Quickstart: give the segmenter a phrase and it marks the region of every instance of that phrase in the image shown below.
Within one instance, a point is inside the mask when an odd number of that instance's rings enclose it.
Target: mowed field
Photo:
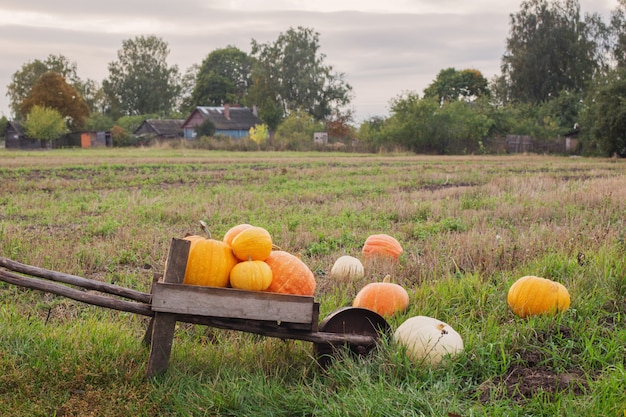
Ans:
[[[411,362],[390,336],[366,357],[345,356],[321,370],[310,342],[289,341],[197,325],[178,323],[168,373],[148,380],[145,376],[149,349],[141,342],[149,320],[142,316],[119,312],[0,282],[0,416],[616,416],[626,414],[626,160],[525,155],[451,157],[317,153],[240,153],[179,149],[99,149],[17,152],[0,150],[0,256],[31,265],[149,292],[154,275],[162,273],[172,238],[201,233],[198,221],[204,221],[217,240],[236,224],[248,223],[268,229],[277,247],[299,256],[315,274],[321,318],[351,303],[359,289],[388,275],[410,293],[409,309],[388,319],[392,330],[412,316],[431,316],[450,324],[463,338],[465,351],[437,366]],[[512,282],[525,275],[541,276],[563,283],[571,295],[571,308],[559,315],[519,318],[510,311],[506,297]],[[386,233],[400,241],[405,251],[396,265],[369,265],[362,280],[337,282],[329,277],[332,265],[342,254],[362,258],[361,250],[367,236]]]

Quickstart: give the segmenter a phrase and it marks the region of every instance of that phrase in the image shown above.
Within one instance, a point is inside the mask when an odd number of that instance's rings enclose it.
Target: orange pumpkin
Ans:
[[[266,291],[279,293],[310,296],[314,295],[316,285],[315,276],[308,266],[297,257],[285,251],[278,250],[274,250],[265,261],[271,268],[273,277],[272,282]]]
[[[393,237],[386,234],[376,234],[368,236],[362,249],[363,256],[367,259],[378,257],[385,257],[397,260],[403,252],[403,249],[399,242]]]
[[[246,223],[242,223],[231,228],[226,232],[222,240],[223,242],[232,247],[232,240],[240,233],[244,230],[248,229],[254,226],[251,225]]]
[[[382,282],[369,283],[358,292],[353,302],[353,307],[357,307],[366,308],[375,312],[386,318],[391,316],[397,312],[401,312],[407,308],[409,303],[409,297],[407,291],[400,285],[390,282],[390,275],[387,275]]]
[[[270,254],[272,250],[272,239],[270,233],[262,227],[253,226],[245,229],[235,236],[231,243],[232,250],[237,259],[242,261],[253,260],[260,260],[264,261]]]
[[[570,305],[570,296],[566,287],[559,283],[548,279],[534,276],[524,276],[516,281],[510,288],[507,295],[507,301],[512,311],[517,315],[522,318],[533,315],[540,315],[544,314],[553,315],[558,312],[562,312],[568,309]]]
[[[230,273],[230,283],[233,288],[254,291],[262,291],[268,288],[272,281],[272,271],[268,264],[263,261],[258,260],[256,261],[242,261],[233,267]]]
[[[195,235],[183,238],[191,242],[183,284],[220,287],[224,287],[228,286],[230,273],[232,269],[238,262],[229,246],[220,241]]]

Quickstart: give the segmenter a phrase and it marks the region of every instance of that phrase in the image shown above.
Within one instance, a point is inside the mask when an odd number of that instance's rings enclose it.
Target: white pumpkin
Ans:
[[[330,275],[333,280],[340,281],[348,281],[363,278],[364,276],[364,268],[360,260],[351,256],[346,255],[338,258],[335,262],[331,270]]]
[[[452,356],[462,351],[464,347],[462,338],[454,329],[447,324],[437,319],[425,316],[414,316],[403,322],[397,329],[394,335],[394,339],[400,346],[404,346],[408,357],[414,362],[436,364],[440,363],[444,356],[448,354]]]

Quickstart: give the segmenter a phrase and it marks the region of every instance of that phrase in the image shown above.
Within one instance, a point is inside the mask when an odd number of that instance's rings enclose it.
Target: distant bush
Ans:
[[[265,150],[266,147],[260,146],[248,137],[236,139],[225,135],[217,135],[215,136],[201,136],[195,139],[186,142],[186,147],[197,149],[216,150],[241,151],[248,151]]]

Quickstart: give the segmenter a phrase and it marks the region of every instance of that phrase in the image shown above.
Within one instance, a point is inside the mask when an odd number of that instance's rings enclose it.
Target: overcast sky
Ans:
[[[453,67],[458,70],[476,68],[489,80],[500,72],[499,67],[508,34],[510,14],[518,11],[522,0],[318,0],[314,1],[264,0],[179,0],[175,1],[113,0],[95,2],[80,0],[0,0],[0,115],[10,116],[6,91],[12,75],[25,64],[36,59],[45,60],[49,54],[62,55],[77,64],[79,77],[100,82],[108,76],[108,64],[115,61],[123,40],[143,35],[156,35],[169,44],[169,64],[178,66],[182,74],[193,64],[199,64],[213,50],[232,45],[249,53],[251,38],[262,43],[274,41],[280,33],[299,26],[312,28],[320,34],[320,50],[336,71],[344,74],[354,93],[352,105],[358,121],[374,116],[388,116],[389,100],[408,90],[421,94],[442,69]],[[611,10],[616,8],[618,0],[579,0],[583,13],[600,13],[607,21]]]

